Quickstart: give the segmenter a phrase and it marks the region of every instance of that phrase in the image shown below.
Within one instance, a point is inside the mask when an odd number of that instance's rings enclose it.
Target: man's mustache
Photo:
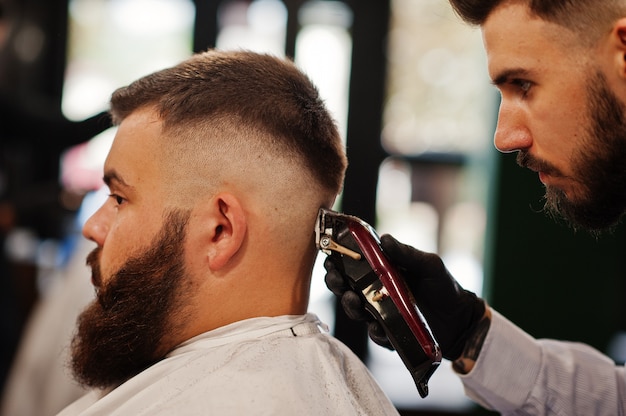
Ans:
[[[558,169],[548,162],[544,160],[539,159],[531,155],[526,151],[521,150],[518,153],[516,161],[519,166],[526,168],[535,172],[542,172],[548,174],[552,176],[563,176]]]
[[[99,260],[101,251],[101,247],[97,247],[89,253],[86,259],[86,264],[91,268],[92,274],[92,283],[96,289],[101,288],[102,284],[102,278],[100,268],[100,262]]]

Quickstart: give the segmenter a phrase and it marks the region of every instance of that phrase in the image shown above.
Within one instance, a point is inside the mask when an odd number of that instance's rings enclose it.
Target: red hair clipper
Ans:
[[[428,393],[428,380],[441,363],[442,352],[403,278],[383,253],[379,237],[371,226],[357,217],[343,214],[322,208],[319,212],[316,227],[316,242],[318,249],[328,255],[353,289],[361,296],[366,308],[383,327],[388,338],[412,376],[421,397],[426,397]]]

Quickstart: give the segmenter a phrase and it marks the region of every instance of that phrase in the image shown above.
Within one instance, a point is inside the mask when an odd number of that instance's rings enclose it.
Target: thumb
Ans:
[[[402,243],[397,240],[392,236],[388,234],[381,236],[381,246],[384,252],[387,256],[395,265],[406,269],[410,269],[414,266],[415,258],[419,256],[422,253],[412,247]]]
[[[442,260],[437,254],[421,251],[411,246],[401,243],[389,234],[381,236],[381,246],[388,257],[395,265],[408,271],[424,273],[427,277],[432,274],[441,274],[447,272]]]

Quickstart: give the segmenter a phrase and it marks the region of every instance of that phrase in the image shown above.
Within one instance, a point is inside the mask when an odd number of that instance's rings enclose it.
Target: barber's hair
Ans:
[[[491,13],[500,6],[508,3],[513,4],[519,4],[527,6],[530,13],[546,21],[563,26],[580,35],[584,39],[585,43],[592,44],[604,33],[608,32],[615,21],[626,14],[626,2],[622,0],[449,0],[455,12],[467,23],[474,25],[483,25]]]
[[[176,66],[150,74],[114,92],[111,99],[110,113],[114,124],[120,124],[124,118],[140,108],[154,107],[162,122],[164,131],[191,137],[202,134],[212,127],[217,127],[225,121],[231,126],[237,126],[237,130],[261,132],[272,140],[271,147],[296,156],[312,175],[324,188],[337,194],[341,189],[347,163],[343,146],[335,123],[311,80],[289,60],[247,51],[226,51],[211,50],[195,55]]]

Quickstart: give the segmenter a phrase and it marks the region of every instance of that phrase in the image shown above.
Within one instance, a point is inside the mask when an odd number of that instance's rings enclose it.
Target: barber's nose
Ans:
[[[103,246],[110,227],[110,215],[107,211],[107,205],[106,203],[88,219],[83,226],[82,233],[84,237],[98,244],[98,246]]]
[[[500,106],[496,131],[494,137],[494,146],[501,152],[508,153],[517,151],[531,147],[532,143],[532,136],[525,121],[525,114],[513,103],[510,104],[503,101]]]

